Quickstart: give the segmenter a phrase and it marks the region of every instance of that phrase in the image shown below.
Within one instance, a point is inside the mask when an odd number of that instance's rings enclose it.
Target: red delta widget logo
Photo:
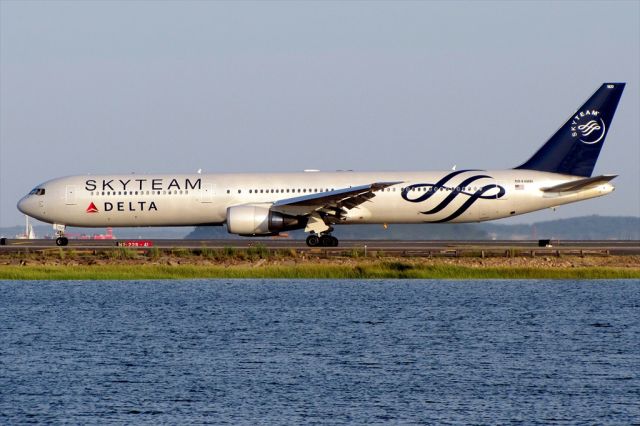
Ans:
[[[97,213],[99,212],[97,208],[93,202],[92,201],[88,207],[87,206],[86,212],[89,213]]]

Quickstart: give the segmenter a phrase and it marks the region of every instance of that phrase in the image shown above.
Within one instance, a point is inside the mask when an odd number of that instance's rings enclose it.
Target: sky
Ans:
[[[449,170],[454,164],[459,168],[501,169],[514,167],[528,159],[603,82],[628,82],[594,173],[617,173],[616,190],[609,196],[506,220],[502,223],[525,223],[594,214],[640,216],[640,1],[568,2],[436,2],[343,2],[101,1],[80,2],[0,0],[0,226],[19,225],[25,220],[16,207],[17,201],[37,184],[55,177],[78,174],[125,173],[255,172],[352,169],[361,171],[418,170]]]

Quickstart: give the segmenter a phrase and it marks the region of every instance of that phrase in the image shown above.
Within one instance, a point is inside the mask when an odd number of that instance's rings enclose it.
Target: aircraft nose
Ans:
[[[17,207],[19,211],[27,215],[31,215],[31,211],[33,208],[33,203],[31,199],[30,198],[32,197],[25,196],[18,202]]]

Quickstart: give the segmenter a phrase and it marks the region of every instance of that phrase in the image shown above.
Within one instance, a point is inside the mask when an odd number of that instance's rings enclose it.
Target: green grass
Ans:
[[[110,250],[103,252],[104,258],[111,260],[121,260],[134,259],[138,257],[138,253],[133,249],[124,247],[120,247],[113,250]],[[61,254],[61,259],[65,258]],[[61,252],[62,254],[62,249]]]
[[[114,264],[106,265],[52,266],[22,265],[0,266],[0,279],[31,280],[99,280],[216,278],[275,278],[298,279],[310,278],[325,279],[419,279],[606,279],[640,279],[640,269],[604,267],[551,268],[495,267],[478,268],[448,265],[418,265],[401,262],[363,262],[353,265],[322,264],[268,265],[258,267],[250,265],[225,266],[221,265],[124,265]]]

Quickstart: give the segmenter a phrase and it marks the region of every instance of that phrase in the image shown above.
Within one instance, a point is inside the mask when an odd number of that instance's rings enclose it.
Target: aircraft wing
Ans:
[[[375,192],[400,183],[401,181],[396,182],[378,182],[365,185],[344,188],[297,197],[279,200],[272,205],[271,210],[290,215],[301,216],[308,215],[314,212],[320,212],[333,217],[338,220],[341,215],[345,214],[347,210],[351,209],[375,197]]]
[[[600,176],[592,177],[590,178],[580,179],[573,181],[564,183],[550,187],[540,189],[544,192],[570,192],[582,190],[592,188],[604,183],[608,182],[618,176],[616,175],[602,175]]]

